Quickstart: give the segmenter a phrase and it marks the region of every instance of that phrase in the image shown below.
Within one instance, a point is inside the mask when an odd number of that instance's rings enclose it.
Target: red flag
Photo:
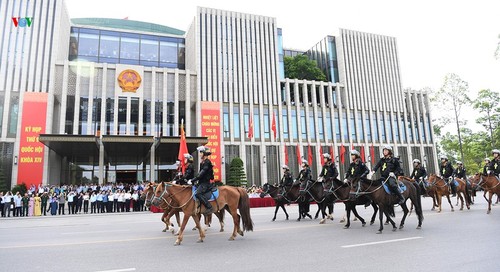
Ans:
[[[334,147],[332,143],[332,146],[330,148],[330,154],[332,158],[333,161],[335,161],[334,151]]]
[[[249,125],[248,138],[251,138],[249,139],[253,138],[253,124],[252,115],[250,115],[249,118]]]
[[[313,156],[311,147],[309,144],[308,149],[308,162],[309,166],[312,166],[313,162]]]
[[[373,143],[370,148],[370,151],[371,163],[373,163],[375,159],[375,155]]]
[[[285,144],[284,148],[285,160],[284,159],[285,165],[289,166],[288,165],[289,161],[288,154],[287,146]]]
[[[297,144],[296,149],[297,155],[297,159],[299,167],[300,167],[301,163],[300,147],[299,144]]]
[[[340,150],[340,159],[341,163],[344,163],[345,162],[345,158],[344,158],[346,150],[345,149],[344,145],[342,143]]]
[[[277,135],[276,130],[276,123],[274,111],[273,112],[272,126],[271,129],[272,130],[274,134],[274,138],[276,139],[276,133]]]
[[[184,159],[184,154],[188,153],[188,151],[185,134],[183,124],[183,122],[181,122],[181,135],[179,151],[178,156],[178,160],[181,161],[182,174],[183,173],[185,172],[186,165]]]
[[[365,152],[363,144],[360,148],[360,155],[362,162],[365,162]]]

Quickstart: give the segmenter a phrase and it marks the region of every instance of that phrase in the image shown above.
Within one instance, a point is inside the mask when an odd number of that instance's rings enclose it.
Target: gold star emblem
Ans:
[[[382,168],[382,172],[383,170],[384,172],[387,167],[386,163],[384,163]]]

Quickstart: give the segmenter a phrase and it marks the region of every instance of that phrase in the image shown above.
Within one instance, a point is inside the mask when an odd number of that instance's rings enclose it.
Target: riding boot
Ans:
[[[204,213],[205,214],[209,214],[213,212],[212,206],[209,202],[209,201],[206,200],[205,197],[200,197],[200,203],[201,201],[203,205],[204,205],[206,209]]]
[[[456,197],[456,186],[452,184],[451,187],[452,193],[452,197]]]
[[[396,194],[396,195],[398,198],[399,199],[398,204],[401,205],[405,202],[405,200],[397,185],[391,188],[393,193]]]

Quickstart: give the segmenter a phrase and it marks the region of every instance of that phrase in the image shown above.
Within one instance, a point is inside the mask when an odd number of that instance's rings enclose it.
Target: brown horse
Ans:
[[[166,226],[163,232],[170,231],[174,234],[175,229],[173,228],[173,224],[170,223],[170,218],[175,214],[177,224],[180,228],[181,225],[180,220],[180,209],[173,209],[170,207],[179,205],[171,198],[169,203],[162,201],[156,206],[164,211],[161,220]],[[152,202],[155,196],[155,191],[157,184],[150,182],[145,186],[144,192],[141,196],[145,202],[145,206],[148,207],[152,205]],[[215,214],[219,220],[220,226],[220,232],[224,232],[224,225],[225,209],[220,211],[215,213]],[[210,214],[208,215],[204,215],[204,224],[208,227],[210,227],[212,219],[212,215]],[[205,227],[205,232],[207,229]],[[179,235],[177,233],[174,235]]]
[[[435,187],[429,186],[424,186],[423,181],[417,181],[408,177],[404,176],[400,176],[399,175],[398,180],[402,181],[403,180],[410,182],[419,189],[422,196],[424,196],[424,191],[427,195],[427,196],[431,197],[433,201],[432,211],[436,209],[434,208],[439,206],[436,200],[435,191]],[[410,214],[412,213],[414,205],[411,202],[410,210]]]
[[[440,177],[432,173],[429,177],[429,181],[430,185],[428,186],[435,190],[435,195],[437,202],[438,213],[442,211],[441,205],[442,201],[442,196],[446,196],[450,205],[452,213],[454,209],[450,199],[451,189],[447,183]],[[458,198],[461,200],[462,204],[460,210],[463,210],[464,198],[466,203],[467,208],[470,209],[470,207],[467,189],[466,182],[460,179],[456,179],[459,184],[456,189]]]
[[[174,245],[180,245],[183,239],[185,227],[190,217],[192,217],[199,232],[199,237],[198,242],[203,242],[205,235],[204,231],[200,226],[200,220],[198,214],[205,212],[206,208],[202,205],[199,209],[192,193],[192,186],[177,185],[170,183],[162,182],[157,186],[155,193],[155,198],[153,204],[163,200],[166,203],[171,203],[167,200],[171,199],[178,203],[176,206],[169,204],[172,208],[181,209],[184,214],[179,234]],[[234,240],[238,234],[244,235],[243,231],[253,231],[253,224],[250,213],[250,203],[248,195],[245,190],[236,187],[224,186],[218,186],[219,196],[215,201],[211,201],[212,205],[217,212],[223,209],[227,209],[233,217],[234,228],[229,240]],[[240,212],[243,224],[243,228],[240,227],[240,216],[237,212],[238,208]]]
[[[394,195],[386,193],[382,185],[388,181],[386,180],[381,184],[377,181],[370,180],[366,181],[353,180],[353,188],[357,188],[355,190],[351,190],[351,194],[356,197],[365,195],[378,205],[379,209],[379,217],[380,227],[377,234],[381,234],[383,230],[383,216],[385,215],[393,227],[393,231],[397,230],[396,224],[391,217],[394,217],[394,204],[398,203],[398,198]],[[410,199],[414,203],[418,221],[417,229],[420,229],[423,221],[423,215],[421,205],[421,199],[420,190],[410,182],[404,180],[399,182],[403,182],[407,189],[402,193],[405,199],[405,200]],[[404,226],[405,220],[408,214],[408,209],[405,202],[401,206],[404,213],[399,227],[401,230]]]
[[[488,175],[476,174],[472,179],[476,184],[477,182],[477,186],[482,188],[486,192],[484,193],[488,192],[488,199],[484,194],[484,197],[488,203],[487,215],[488,213],[489,215],[491,211],[492,199],[493,195],[495,194],[500,195],[500,182],[498,178],[496,176],[492,175]]]

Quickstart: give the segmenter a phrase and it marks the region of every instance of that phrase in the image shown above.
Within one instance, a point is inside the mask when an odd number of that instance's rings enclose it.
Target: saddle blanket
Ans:
[[[459,186],[459,184],[457,180],[453,180],[453,184],[455,187]]]
[[[219,194],[219,189],[217,188],[211,188],[213,189],[209,191],[204,194],[205,198],[210,200],[207,201],[214,201],[218,198]],[[196,186],[192,186],[192,190],[193,198],[196,202],[197,201],[196,194],[197,188]]]
[[[400,192],[402,193],[406,191],[407,188],[404,183],[398,182],[398,187]],[[390,190],[386,182],[385,184],[384,182],[383,186],[385,191],[389,194],[393,194]]]

